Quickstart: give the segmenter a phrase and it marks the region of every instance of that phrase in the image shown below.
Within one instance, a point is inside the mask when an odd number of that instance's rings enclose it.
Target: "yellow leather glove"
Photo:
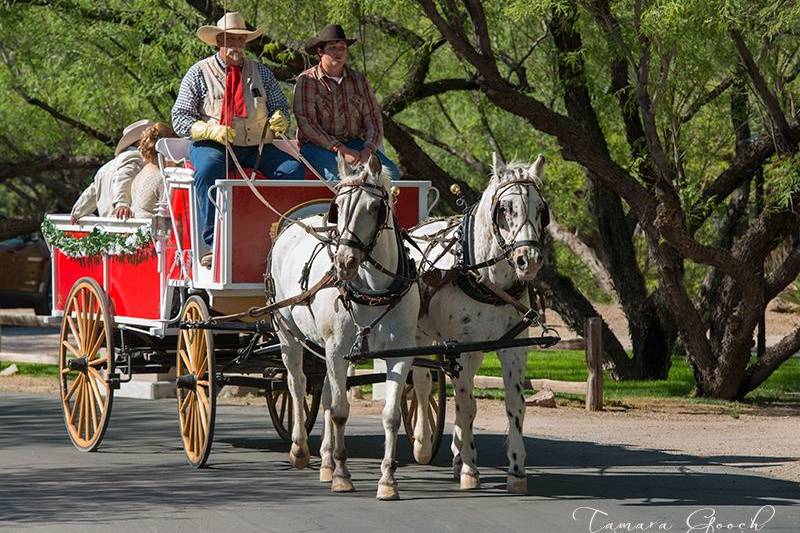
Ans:
[[[269,118],[269,125],[272,132],[278,135],[285,133],[288,127],[288,120],[279,109]]]
[[[236,132],[230,127],[222,124],[212,125],[202,121],[196,121],[191,128],[191,138],[194,140],[211,140],[221,144],[226,144],[226,138],[228,143],[232,143],[236,136]]]

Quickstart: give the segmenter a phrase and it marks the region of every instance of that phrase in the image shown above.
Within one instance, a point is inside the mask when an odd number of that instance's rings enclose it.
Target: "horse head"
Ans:
[[[390,182],[387,176],[382,173],[382,164],[374,153],[365,165],[359,165],[352,169],[340,154],[338,158],[338,169],[341,180],[337,186],[337,195],[332,203],[327,222],[336,224],[338,237],[334,257],[334,265],[338,279],[346,281],[354,278],[361,264],[374,248],[381,230],[387,227],[388,222],[391,217]]]
[[[487,192],[491,199],[490,207],[494,237],[502,249],[504,254],[513,267],[518,278],[523,281],[533,280],[543,264],[543,234],[549,222],[549,209],[540,191],[543,174],[544,159],[541,153],[532,165],[513,163],[506,165],[495,154],[493,164],[493,174]]]

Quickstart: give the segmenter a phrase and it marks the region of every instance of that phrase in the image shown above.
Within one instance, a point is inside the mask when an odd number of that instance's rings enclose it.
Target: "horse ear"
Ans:
[[[543,169],[545,162],[545,160],[542,154],[539,154],[533,165],[529,168],[528,172],[531,176],[539,179],[543,179]]]
[[[337,156],[338,170],[340,180],[346,178],[352,173],[352,169],[346,161],[343,155],[340,152]]]
[[[380,160],[377,155],[373,152],[370,157],[368,161],[368,167],[370,174],[374,176],[378,176],[382,169],[382,164]]]
[[[505,164],[500,155],[496,152],[492,152],[492,161],[493,175],[499,177],[500,173],[504,170]]]

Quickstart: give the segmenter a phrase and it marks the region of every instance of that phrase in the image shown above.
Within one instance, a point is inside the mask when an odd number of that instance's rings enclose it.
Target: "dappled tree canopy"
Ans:
[[[429,179],[443,191],[444,210],[456,209],[447,187],[457,181],[472,199],[485,183],[493,150],[506,159],[532,160],[540,151],[547,158],[545,193],[553,211],[553,254],[536,285],[578,332],[584,319],[596,314],[591,301],[617,300],[629,320],[633,351],[630,355],[606,327],[605,358],[613,375],[620,378],[665,378],[673,355],[683,350],[693,367],[700,394],[728,398],[743,397],[800,347],[800,330],[751,361],[752,336],[767,302],[792,283],[800,270],[800,225],[795,208],[800,182],[797,150],[800,128],[797,115],[800,6],[783,0],[437,0],[331,0],[283,2],[187,0],[177,1],[5,0],[0,6],[0,85],[5,98],[0,103],[0,213],[21,227],[50,211],[66,211],[97,166],[113,152],[111,147],[124,125],[139,118],[167,120],[183,72],[211,50],[193,36],[197,26],[215,22],[227,6],[266,31],[249,49],[272,67],[290,96],[293,79],[311,60],[300,53],[302,41],[330,22],[339,22],[359,41],[351,50],[351,63],[367,75],[382,105],[387,147],[406,177]]]

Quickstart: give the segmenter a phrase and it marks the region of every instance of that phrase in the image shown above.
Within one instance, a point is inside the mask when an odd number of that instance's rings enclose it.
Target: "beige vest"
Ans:
[[[245,59],[242,67],[243,89],[247,114],[247,118],[233,117],[232,126],[236,133],[236,137],[232,144],[239,146],[257,146],[267,120],[267,109],[266,92],[257,65],[255,61]],[[208,92],[203,105],[202,114],[202,119],[211,124],[219,124],[225,86],[225,72],[220,66],[214,55],[199,63]],[[269,128],[264,142],[269,142],[271,136]]]

